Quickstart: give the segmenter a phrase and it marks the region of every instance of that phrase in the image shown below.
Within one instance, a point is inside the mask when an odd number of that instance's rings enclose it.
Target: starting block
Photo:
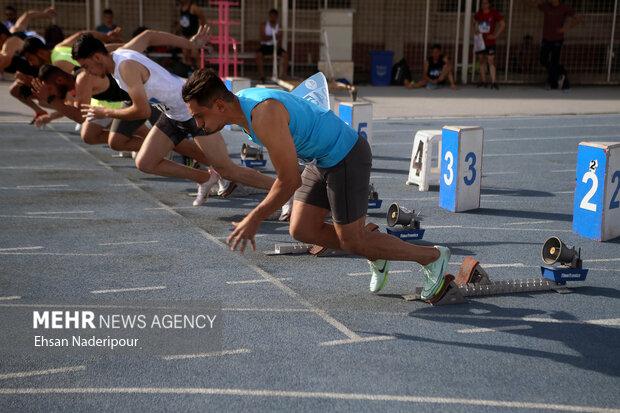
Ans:
[[[338,116],[358,133],[358,135],[367,140],[369,144],[372,144],[372,137],[373,135],[372,130],[373,110],[371,102],[341,102],[338,107]]]
[[[264,158],[263,147],[255,147],[251,146],[243,142],[240,155],[241,162],[242,165],[251,168],[262,168],[266,166],[266,161]]]
[[[453,212],[460,212],[480,208],[480,191],[482,172],[483,138],[483,129],[475,126],[459,127],[445,126],[442,131],[442,139],[439,206]]]
[[[382,204],[382,200],[380,198],[379,200],[379,195],[375,188],[372,182],[369,186],[368,205],[368,209],[377,209],[381,208]]]
[[[406,185],[418,185],[420,191],[428,191],[430,185],[439,185],[440,161],[442,130],[421,130],[416,133],[413,145],[410,165],[410,169]]]
[[[251,80],[247,78],[235,77],[227,77],[223,79],[226,86],[228,90],[235,94],[240,91],[251,87]],[[243,129],[237,125],[226,125],[225,129],[229,130],[240,131]]]
[[[620,142],[580,142],[578,149],[576,171],[576,184],[573,213],[573,231],[584,237],[600,241],[605,241],[620,236]]]
[[[560,293],[571,293],[569,289],[564,286],[566,279],[563,284],[544,278],[530,278],[496,281],[492,281],[487,273],[473,257],[466,257],[463,261],[457,276],[446,274],[443,288],[429,303],[437,306],[464,303],[466,297],[499,295],[521,293],[548,291],[554,291]],[[418,287],[413,294],[402,296],[407,301],[421,300],[422,287]]]

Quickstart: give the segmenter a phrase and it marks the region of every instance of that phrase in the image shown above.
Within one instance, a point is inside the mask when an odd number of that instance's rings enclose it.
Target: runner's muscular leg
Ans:
[[[167,135],[162,132],[157,126],[154,126],[148,134],[136,158],[136,165],[138,169],[146,173],[156,174],[162,176],[176,177],[191,180],[200,184],[204,183],[209,180],[210,174],[206,171],[187,167],[165,159],[168,152],[174,148],[174,144]]]

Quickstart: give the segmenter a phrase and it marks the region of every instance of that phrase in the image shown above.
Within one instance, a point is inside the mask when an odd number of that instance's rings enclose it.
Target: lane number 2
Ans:
[[[582,176],[582,183],[587,183],[592,180],[592,186],[586,194],[582,200],[580,204],[580,208],[590,211],[595,212],[597,211],[597,205],[591,202],[590,201],[597,191],[598,187],[598,178],[594,170],[589,170]]]

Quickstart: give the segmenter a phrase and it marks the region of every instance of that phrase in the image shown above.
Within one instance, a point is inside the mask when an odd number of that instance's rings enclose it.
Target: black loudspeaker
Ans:
[[[561,265],[569,266],[573,268],[580,268],[581,266],[580,252],[576,251],[574,246],[570,248],[557,237],[552,237],[547,239],[542,248],[542,259],[545,264],[552,265],[558,263]]]
[[[417,215],[416,215],[415,211],[411,211],[405,208],[400,207],[397,203],[392,203],[389,208],[387,215],[387,224],[389,227],[393,227],[397,225],[401,225],[405,227],[412,227],[419,228],[419,223],[416,219]]]
[[[262,159],[262,149],[259,147],[253,147],[245,143],[242,144],[241,153],[241,158],[244,159],[255,159],[259,160]]]

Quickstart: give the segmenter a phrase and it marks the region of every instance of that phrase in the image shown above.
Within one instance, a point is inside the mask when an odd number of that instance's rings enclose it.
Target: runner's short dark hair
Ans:
[[[431,50],[435,49],[442,50],[442,46],[438,43],[436,43],[432,45]]]
[[[215,71],[211,69],[201,69],[194,72],[183,86],[182,93],[183,101],[188,102],[195,99],[201,106],[210,107],[216,99],[222,99],[228,102],[234,101],[235,96],[226,86]]]
[[[278,16],[279,14],[278,10],[274,8],[269,10],[269,15],[274,15]]]
[[[107,8],[103,10],[102,14],[107,15],[114,15],[113,10],[109,8]]]
[[[39,69],[38,78],[43,81],[49,81],[52,77],[57,76],[62,76],[67,73],[65,72],[56,66],[48,64],[45,64]]]
[[[76,60],[81,59],[86,59],[92,57],[96,53],[101,53],[108,56],[108,52],[103,42],[97,39],[91,34],[83,34],[77,39],[72,48],[72,58]]]
[[[43,41],[36,37],[30,37],[25,39],[23,44],[22,51],[23,54],[34,54],[40,50],[48,50],[48,48]]]

